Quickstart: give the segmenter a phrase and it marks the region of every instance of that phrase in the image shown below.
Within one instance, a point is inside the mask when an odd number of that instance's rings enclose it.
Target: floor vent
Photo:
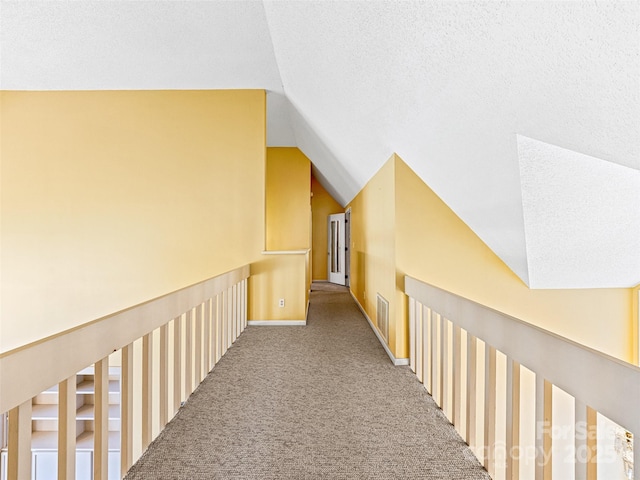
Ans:
[[[377,299],[376,322],[378,329],[387,343],[389,341],[388,337],[389,325],[389,304],[387,300],[378,293]]]

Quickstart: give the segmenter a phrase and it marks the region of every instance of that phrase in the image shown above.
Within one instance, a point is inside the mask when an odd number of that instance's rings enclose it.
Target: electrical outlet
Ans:
[[[283,298],[279,299],[279,307],[281,307],[281,308],[285,306],[285,300],[286,299]]]

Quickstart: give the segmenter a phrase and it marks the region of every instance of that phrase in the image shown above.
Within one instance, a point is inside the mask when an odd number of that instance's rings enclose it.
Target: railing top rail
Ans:
[[[640,368],[491,308],[406,275],[405,280],[405,293],[427,307],[464,329],[470,334],[492,346],[514,360],[614,421],[635,433],[640,435]]]
[[[132,307],[9,351],[0,354],[0,413],[5,412],[28,400],[48,388],[73,375],[77,372],[140,338],[188,310],[215,296],[235,284],[249,277],[249,264],[239,268]]]

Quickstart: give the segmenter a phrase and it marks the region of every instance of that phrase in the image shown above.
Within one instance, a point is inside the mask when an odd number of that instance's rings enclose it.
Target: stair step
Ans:
[[[32,451],[57,451],[58,441],[58,432],[32,432],[32,442],[31,447]],[[76,438],[76,451],[93,451],[93,432],[84,432]],[[109,432],[108,436],[109,450],[114,451],[119,451],[120,447],[120,432]]]
[[[93,380],[84,380],[76,386],[76,394],[95,394],[95,388]],[[119,394],[120,390],[119,380],[110,380],[109,382],[108,389],[110,394]]]
[[[58,420],[58,404],[44,404],[42,405],[33,405],[32,410],[32,420]],[[84,405],[78,408],[76,412],[76,420],[94,420],[94,405],[88,405]],[[109,405],[109,420],[118,420],[120,417],[120,406],[117,404],[113,405]]]

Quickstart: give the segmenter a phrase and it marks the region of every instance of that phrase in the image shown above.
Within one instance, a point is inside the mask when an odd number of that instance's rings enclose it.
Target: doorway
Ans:
[[[350,237],[350,209],[345,213],[333,214],[328,216],[328,280],[329,282],[345,286],[349,286],[349,270],[350,262],[348,248]]]

